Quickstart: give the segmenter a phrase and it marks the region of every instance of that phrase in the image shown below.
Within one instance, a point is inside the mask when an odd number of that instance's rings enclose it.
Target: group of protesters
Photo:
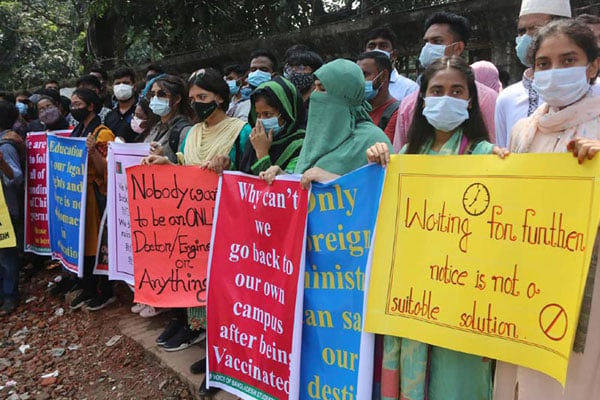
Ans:
[[[26,165],[24,139],[28,132],[70,130],[72,137],[85,137],[88,155],[84,272],[81,280],[64,272],[52,292],[57,295],[78,291],[69,308],[99,311],[115,300],[111,281],[93,274],[105,196],[108,142],[149,143],[150,151],[143,164],[195,165],[215,171],[235,170],[261,177],[270,184],[281,174],[301,174],[302,185],[307,189],[311,182],[327,182],[373,161],[386,167],[392,153],[436,155],[495,154],[502,159],[512,153],[572,152],[580,164],[593,157],[600,149],[600,85],[594,84],[600,68],[600,18],[590,14],[574,16],[568,0],[523,0],[518,16],[515,52],[525,69],[521,81],[508,86],[493,63],[481,60],[471,65],[463,58],[471,33],[467,18],[448,12],[434,12],[425,22],[419,63],[423,70],[415,82],[399,74],[394,67],[398,39],[388,27],[375,27],[364,35],[360,54],[353,60],[338,59],[325,63],[320,55],[300,43],[288,48],[282,65],[269,49],[254,50],[247,64],[227,65],[220,70],[204,67],[183,78],[155,65],[148,66],[143,80],[130,68],[116,69],[110,82],[106,72],[98,68],[79,78],[70,97],[61,96],[58,80],[48,80],[39,91],[0,92],[0,169],[5,200],[18,236],[23,226],[23,183]],[[407,339],[384,336],[377,343],[373,399],[418,400],[422,399],[575,400],[600,399],[600,289],[600,274],[591,275],[580,317],[587,321],[583,344],[574,347],[565,388],[548,376],[532,370]],[[174,310],[173,317],[156,341],[165,351],[182,350],[205,339],[206,307]],[[7,315],[17,310],[19,271],[21,264],[45,261],[22,253],[18,247],[0,249],[0,312]],[[143,304],[134,304],[131,311],[149,319],[165,310]],[[205,359],[191,365],[193,373],[205,373]],[[204,384],[199,388],[204,395],[214,392]]]

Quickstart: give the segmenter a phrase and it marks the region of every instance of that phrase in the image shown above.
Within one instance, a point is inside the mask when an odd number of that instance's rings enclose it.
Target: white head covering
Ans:
[[[521,8],[519,16],[522,16],[532,14],[546,14],[556,16],[561,16],[571,18],[572,16],[571,8],[569,0],[522,0]]]

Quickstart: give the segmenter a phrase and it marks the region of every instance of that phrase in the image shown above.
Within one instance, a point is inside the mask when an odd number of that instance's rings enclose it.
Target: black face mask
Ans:
[[[73,118],[79,122],[81,122],[87,118],[91,112],[91,111],[84,107],[84,108],[75,109],[71,109],[71,114]]]
[[[192,106],[197,116],[199,121],[201,122],[205,120],[218,108],[218,104],[214,100],[209,103],[197,102],[193,102]]]

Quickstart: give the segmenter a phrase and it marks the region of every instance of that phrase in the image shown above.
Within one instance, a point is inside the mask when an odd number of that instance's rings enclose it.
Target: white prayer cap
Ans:
[[[521,8],[519,16],[522,16],[532,14],[545,14],[570,18],[572,17],[570,2],[569,0],[522,0]]]

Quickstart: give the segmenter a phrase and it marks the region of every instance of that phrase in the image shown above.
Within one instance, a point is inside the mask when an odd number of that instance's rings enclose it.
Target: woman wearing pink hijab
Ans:
[[[502,90],[502,84],[499,79],[499,72],[495,65],[488,61],[478,61],[470,65],[474,73],[476,81],[492,89],[498,93]]]

